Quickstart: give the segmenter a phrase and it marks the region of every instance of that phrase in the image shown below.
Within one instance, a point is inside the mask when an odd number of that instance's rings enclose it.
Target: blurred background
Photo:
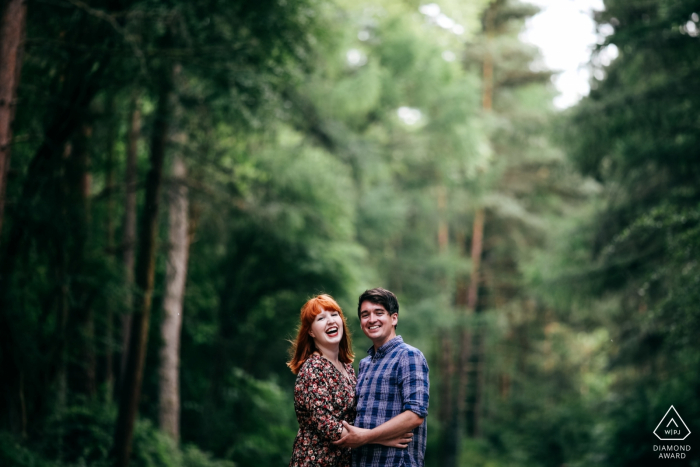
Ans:
[[[401,306],[398,334],[425,353],[430,366],[427,466],[639,466],[659,463],[653,431],[672,403],[692,432],[700,427],[700,308],[700,56],[697,0],[614,0],[594,1],[444,0],[436,4],[407,0],[197,0],[3,0],[0,33],[0,466],[234,467],[288,465],[297,426],[293,405],[294,376],[285,365],[304,301],[321,291],[338,298],[353,332],[357,366],[369,346],[356,317],[357,298],[364,289],[381,286],[397,293]],[[699,465],[693,450],[677,465]]]

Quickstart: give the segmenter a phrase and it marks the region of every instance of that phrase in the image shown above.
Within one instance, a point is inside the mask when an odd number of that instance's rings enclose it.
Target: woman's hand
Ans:
[[[391,439],[385,440],[379,440],[377,443],[389,447],[393,447],[403,449],[407,448],[408,445],[411,441],[413,437],[413,432],[408,432]]]
[[[355,448],[367,444],[379,444],[390,447],[405,449],[412,440],[413,436],[413,432],[408,432],[398,435],[393,438],[387,438],[386,432],[381,433],[381,427],[387,424],[388,422],[372,430],[360,428],[351,425],[346,421],[341,421],[344,427],[339,440],[331,442],[336,446],[350,448]],[[375,432],[375,436],[371,435]]]

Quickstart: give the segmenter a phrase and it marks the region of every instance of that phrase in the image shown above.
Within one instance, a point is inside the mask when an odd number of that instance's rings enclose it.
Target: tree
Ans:
[[[175,66],[167,63],[163,65],[150,148],[150,168],[147,176],[144,208],[141,217],[141,224],[139,234],[139,247],[135,265],[134,282],[135,287],[129,344],[127,352],[127,360],[119,407],[119,413],[116,425],[113,453],[115,467],[128,466],[133,432],[140,397],[147,347],[155,272],[157,225],[162,176],[173,96],[173,75]]]
[[[2,2],[2,10],[0,10],[0,128],[0,232],[2,232],[2,224],[5,202],[6,183],[10,164],[10,148],[12,140],[12,124],[14,119],[16,100],[16,94],[21,72],[23,54],[26,16],[26,1],[20,0]]]
[[[683,400],[685,417],[697,417],[699,407],[692,399],[672,389],[680,386],[697,391],[699,381],[686,370],[699,353],[691,343],[698,324],[697,308],[689,305],[697,300],[698,207],[700,200],[697,179],[700,168],[697,156],[698,133],[693,129],[697,118],[692,109],[698,106],[698,77],[697,46],[698,19],[697,4],[687,1],[666,1],[642,4],[621,0],[605,1],[606,9],[595,17],[600,31],[606,33],[605,42],[599,47],[591,65],[594,75],[591,93],[572,113],[566,129],[568,146],[573,160],[583,173],[595,178],[603,185],[602,206],[582,229],[587,232],[588,262],[574,276],[582,290],[594,297],[614,304],[607,314],[599,316],[600,322],[611,331],[611,338],[616,344],[609,354],[611,370],[617,379],[611,390],[617,401],[604,408],[605,418],[610,421],[609,449],[633,445],[622,459],[615,459],[620,465],[637,465],[657,461],[654,454],[643,450],[644,434],[654,429],[657,420],[674,400]],[[659,399],[650,398],[643,394],[664,394]]]
[[[169,225],[169,249],[166,275],[167,279],[165,296],[163,302],[164,316],[161,326],[161,333],[163,341],[160,354],[160,392],[159,401],[160,405],[159,420],[161,429],[177,440],[179,436],[180,398],[179,379],[180,357],[180,339],[184,294],[186,281],[190,231],[188,217],[187,169],[182,157],[175,157],[173,161],[172,176],[172,187],[169,199],[168,213]]]
[[[122,255],[125,274],[125,281],[127,293],[125,300],[127,310],[122,315],[121,321],[122,349],[119,384],[121,388],[125,373],[128,350],[128,344],[130,339],[132,295],[134,272],[134,263],[137,232],[137,206],[136,202],[137,188],[137,158],[139,137],[141,129],[141,112],[138,94],[134,90],[130,102],[126,157],[125,184],[125,195],[123,229]]]

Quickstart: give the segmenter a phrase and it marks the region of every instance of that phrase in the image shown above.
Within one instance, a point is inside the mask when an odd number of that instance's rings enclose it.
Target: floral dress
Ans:
[[[323,467],[349,467],[351,459],[350,448],[338,448],[331,442],[340,439],[343,427],[342,420],[352,424],[355,418],[356,409],[355,394],[356,378],[353,367],[349,364],[345,364],[349,379],[344,376],[328,359],[313,353],[303,364],[297,376],[295,387],[295,410],[300,427],[294,443],[290,467],[314,466]]]

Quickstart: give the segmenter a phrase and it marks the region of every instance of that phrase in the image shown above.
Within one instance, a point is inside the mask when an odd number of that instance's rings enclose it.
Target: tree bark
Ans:
[[[138,143],[140,135],[141,120],[140,100],[136,91],[132,95],[130,109],[130,117],[127,141],[125,185],[125,206],[123,240],[123,258],[127,295],[125,299],[127,310],[122,315],[122,355],[121,359],[119,384],[120,388],[124,380],[128,353],[131,325],[132,309],[132,290],[134,278],[134,267],[136,235],[136,203],[137,181],[137,165]]]
[[[455,370],[452,337],[449,329],[442,329],[439,338],[439,348],[438,371],[440,379],[440,407],[439,418],[441,425],[443,443],[440,458],[441,465],[448,466],[456,466],[456,439],[453,435],[454,391],[454,384]],[[447,189],[441,185],[437,191],[437,198],[438,220],[437,232],[438,250],[440,254],[447,254],[449,245],[449,230],[446,216],[447,200]],[[446,277],[441,285],[446,290],[448,286]]]
[[[440,388],[440,419],[445,432],[449,427],[453,411],[453,380],[455,371],[451,336],[446,332],[444,332],[440,338],[440,358],[439,363],[441,383]]]
[[[160,428],[178,441],[179,435],[180,394],[179,388],[180,338],[184,295],[189,251],[188,204],[188,196],[186,184],[187,168],[181,157],[175,157],[173,164],[173,185],[169,202],[169,250],[166,275],[167,279],[165,296],[163,305],[164,317],[161,327],[163,345],[160,352],[160,363],[159,376],[160,381],[159,418]]]
[[[478,208],[476,212],[474,221],[472,239],[471,251],[472,269],[471,273],[467,299],[467,308],[471,313],[475,312],[478,301],[478,290],[480,279],[481,256],[483,249],[483,237],[485,216],[483,208]]]
[[[461,361],[463,361],[460,374],[465,373],[464,378],[472,370],[473,403],[469,408],[467,403],[466,384],[464,389],[463,400],[464,407],[463,411],[465,418],[468,411],[470,415],[469,425],[472,437],[480,437],[481,398],[483,382],[483,335],[477,335],[475,340],[469,331],[465,329],[462,341]],[[467,296],[467,314],[472,317],[477,311],[483,247],[483,240],[485,217],[483,207],[478,207],[475,213],[472,236],[471,254],[472,268]],[[494,63],[490,48],[492,42],[497,2],[491,2],[486,10],[483,23],[486,46],[482,66],[482,112],[489,113],[493,108],[494,78]],[[473,352],[472,345],[474,345],[481,351]],[[469,368],[472,363],[474,368]]]
[[[27,9],[25,0],[9,0],[3,2],[0,20],[0,234],[2,229],[7,179],[10,162],[10,148],[12,136],[12,123],[14,119],[16,104],[16,95],[21,72]]]
[[[17,338],[15,317],[23,311],[13,300],[11,279],[17,266],[26,255],[37,234],[46,218],[37,219],[37,211],[47,211],[47,204],[52,204],[50,216],[61,217],[56,211],[63,208],[49,191],[58,189],[56,183],[61,177],[60,171],[64,167],[62,154],[67,142],[84,123],[89,105],[97,91],[101,88],[106,66],[112,55],[102,53],[85,55],[85,52],[77,52],[64,62],[71,64],[56,72],[60,79],[54,80],[57,88],[51,100],[52,107],[47,115],[47,123],[42,142],[28,166],[13,214],[13,222],[3,240],[0,256],[0,375],[0,391],[4,392],[6,405],[0,412],[0,424],[5,424],[15,432],[19,431],[18,414],[24,410],[28,413],[34,413],[38,399],[24,394],[29,391],[36,392],[35,384],[26,383],[35,380],[29,376],[45,370],[48,376],[47,383],[53,383],[63,354],[57,351],[46,355],[46,362],[41,369],[33,368],[28,360],[28,345]],[[105,36],[100,29],[91,28],[89,23],[75,29],[77,37],[72,43],[81,43],[81,35],[91,36],[91,41],[99,43]],[[32,422],[33,416],[27,416],[28,423]],[[25,384],[20,385],[21,376]],[[63,343],[59,342],[57,347],[62,347]],[[4,58],[0,66],[5,65]],[[1,46],[5,46],[4,38]]]
[[[484,335],[481,331],[474,340],[475,350],[474,355],[466,356],[467,360],[473,360],[473,402],[469,411],[470,415],[469,425],[471,429],[471,436],[476,437],[481,437],[481,401],[483,392],[484,376],[483,364],[485,356],[484,351]],[[484,218],[484,209],[480,206],[476,211],[473,229],[471,254],[472,266],[467,303],[468,313],[473,316],[477,311],[481,269],[481,261],[483,250]],[[496,3],[492,2],[485,13],[484,24],[484,30],[486,41],[486,49],[483,59],[482,74],[482,110],[487,113],[493,111],[494,75],[494,63],[490,48],[494,31],[494,20],[496,12]],[[467,344],[472,346],[472,341]]]
[[[88,147],[88,143],[92,133],[92,128],[84,125],[83,130],[84,146],[80,155],[80,197],[82,213],[81,217],[83,231],[79,233],[78,240],[83,240],[81,245],[76,245],[76,249],[80,249],[81,264],[77,265],[80,275],[87,276],[90,272],[86,270],[84,261],[86,250],[86,246],[90,239],[91,209],[91,190],[92,178],[91,165]],[[84,317],[82,325],[82,334],[83,350],[82,354],[84,374],[84,385],[85,393],[90,397],[95,397],[97,385],[96,368],[97,364],[96,357],[94,311],[92,305],[87,297],[91,292],[83,285],[80,291],[82,295],[81,299],[82,313]]]
[[[150,157],[150,168],[146,181],[145,204],[141,219],[140,239],[135,271],[135,292],[133,300],[133,311],[127,360],[121,394],[112,455],[115,467],[127,467],[129,462],[135,419],[138,411],[147,345],[150,320],[152,295],[154,282],[159,197],[162,183],[162,173],[168,129],[168,121],[170,117],[173,69],[165,70],[160,86],[152,134]]]
[[[478,208],[475,214],[472,236],[471,255],[472,268],[467,296],[466,311],[468,316],[473,317],[477,310],[481,267],[481,260],[483,249],[484,215],[484,208]],[[479,366],[482,356],[474,353],[473,344],[479,345],[480,335],[474,338],[469,330],[465,328],[463,335],[460,359],[462,368],[460,374],[464,375],[465,380],[469,379],[468,373],[472,373],[473,396],[478,399],[480,392],[479,385],[481,381],[479,375]],[[475,400],[471,407],[468,406],[467,399],[468,395],[465,381],[464,391],[460,395],[462,403],[461,411],[464,415],[465,425],[468,412],[470,416],[469,424],[472,436],[477,436],[475,428],[479,426],[478,400]]]
[[[65,270],[69,301],[67,334],[68,358],[68,389],[77,393],[92,397],[96,391],[96,365],[94,343],[94,319],[92,307],[89,298],[92,292],[86,278],[89,273],[85,268],[86,246],[89,241],[91,174],[89,168],[89,143],[93,127],[84,124],[75,134],[71,144],[66,145],[61,183],[61,210],[64,214],[60,221],[66,228],[57,230],[59,235],[56,241],[61,248],[66,250]]]
[[[449,467],[456,466],[460,437],[467,424],[469,375],[471,371],[472,349],[473,342],[472,335],[467,323],[459,331],[459,350],[457,372],[456,409],[453,413],[453,425],[448,435],[454,440],[447,445],[455,451],[446,457],[452,461]],[[456,304],[458,308],[463,309],[467,317],[471,317],[475,313],[478,300],[478,294],[480,266],[483,244],[484,218],[484,210],[480,206],[475,213],[472,236],[471,254],[472,268],[468,289],[462,280],[458,280],[456,296]],[[489,50],[493,28],[493,22],[495,11],[495,2],[491,2],[485,13],[484,20],[484,30],[486,45],[482,66],[482,111],[487,112],[492,111],[493,99],[493,59]],[[476,395],[481,391],[476,387],[480,382],[478,376],[472,383]],[[473,417],[478,415],[472,410]],[[471,426],[475,426],[473,418]]]
[[[115,108],[114,93],[109,93],[104,111],[108,120],[106,155],[106,189],[107,194],[106,207],[107,212],[106,223],[106,250],[110,256],[114,255],[115,230],[114,215],[115,166],[114,153],[114,145],[116,137],[117,123],[115,116]],[[111,402],[114,386],[114,305],[109,303],[105,312],[104,341],[104,375],[105,393],[107,400]]]

